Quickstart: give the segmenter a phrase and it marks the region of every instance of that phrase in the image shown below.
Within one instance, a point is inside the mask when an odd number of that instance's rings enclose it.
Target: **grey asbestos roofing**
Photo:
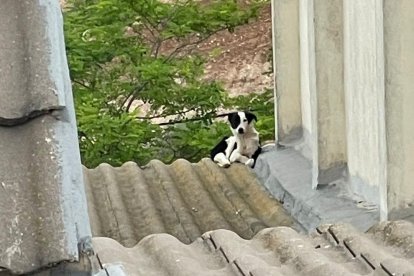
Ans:
[[[174,236],[183,243],[188,244],[194,241],[204,233],[211,230],[220,229],[228,229],[247,239],[251,238],[262,229],[273,226],[289,226],[294,225],[294,221],[286,213],[279,202],[272,198],[259,182],[250,169],[240,164],[235,164],[227,169],[220,168],[209,159],[204,159],[195,165],[181,158],[170,165],[166,165],[157,160],[153,160],[146,166],[141,168],[133,162],[129,162],[118,168],[103,164],[95,169],[84,168],[85,189],[87,194],[89,214],[93,236],[111,238],[130,248],[148,235],[156,233],[167,233]]]
[[[317,233],[311,236],[300,235],[290,227],[280,227],[263,229],[250,240],[246,240],[241,238],[233,232],[226,230],[216,230],[207,232],[187,246],[172,236],[165,234],[156,234],[145,237],[134,248],[126,248],[110,238],[94,238],[93,242],[95,250],[109,275],[114,275],[121,270],[127,275],[161,276],[166,275],[234,275],[249,276],[292,275],[322,276],[359,275],[414,275],[414,225],[405,221],[381,223],[372,228],[366,233],[362,233],[347,225],[338,224],[319,227]]]
[[[323,225],[314,233],[308,236],[297,232],[296,225],[276,200],[264,189],[250,169],[240,164],[235,164],[227,169],[220,168],[209,159],[204,159],[195,165],[185,160],[179,160],[168,166],[156,160],[141,168],[131,161],[117,168],[104,164],[95,169],[84,168],[84,173],[93,238],[94,250],[107,275],[239,275],[246,276],[291,275],[414,275],[414,225],[404,221],[380,223],[364,233],[346,224]]]
[[[91,235],[86,210],[86,199],[84,194],[75,120],[69,76],[66,60],[63,36],[62,20],[58,1],[48,0],[1,0],[0,5],[0,158],[0,271],[5,270],[15,273],[27,273],[49,265],[68,260],[73,261],[78,260],[78,243],[80,239]]]
[[[59,26],[45,24],[46,19],[55,19],[59,10],[45,11],[52,7],[45,1],[2,0],[0,12],[0,17],[2,21],[0,25],[0,59],[1,63],[0,72],[3,77],[0,78],[1,99],[0,104],[0,125],[14,125],[45,113],[65,107],[64,85],[59,75],[66,66],[65,59],[59,44],[48,41],[57,38],[58,32],[50,28]]]

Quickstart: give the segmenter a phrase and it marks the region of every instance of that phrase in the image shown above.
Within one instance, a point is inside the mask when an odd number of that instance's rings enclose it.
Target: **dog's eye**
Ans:
[[[243,122],[246,122],[247,120],[248,119],[244,119]]]

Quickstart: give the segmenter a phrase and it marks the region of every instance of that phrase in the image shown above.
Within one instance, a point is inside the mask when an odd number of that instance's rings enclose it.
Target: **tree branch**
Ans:
[[[175,120],[167,122],[158,123],[157,125],[161,126],[172,125],[182,123],[184,123],[196,121],[200,121],[205,120],[207,116],[202,116],[204,117],[198,117],[188,118],[180,120]],[[223,117],[227,115],[221,114],[220,115],[216,115],[212,117],[214,118]],[[210,112],[205,115],[211,115],[215,113],[216,112]]]
[[[83,136],[86,140],[87,141],[88,141],[90,145],[94,145],[94,142],[88,137],[86,133],[80,130],[79,129],[78,134],[79,138],[81,139]]]
[[[171,5],[174,6],[174,7],[167,17],[166,18],[162,20],[160,24],[161,28],[164,28],[168,22],[172,20],[175,16],[176,15],[179,8],[188,5],[188,3],[192,0],[187,0],[183,3],[180,6],[179,4],[180,0],[175,0],[175,2]]]
[[[140,86],[138,87],[132,92],[131,96],[127,97],[125,102],[124,105],[129,98],[129,101],[126,108],[126,112],[129,112],[130,109],[132,104],[136,99],[138,93],[142,91],[146,86],[148,83],[149,82],[145,82]],[[123,104],[121,107],[122,108]]]
[[[202,117],[198,117],[188,118],[180,120],[176,120],[167,122],[158,123],[157,125],[161,126],[172,125],[176,124],[189,122],[196,121],[201,121],[207,119],[208,115],[212,115],[215,114],[215,111],[211,111],[213,112],[206,113],[206,115]],[[225,113],[217,114],[209,118],[218,118],[225,117],[234,112],[229,112]],[[251,112],[260,111],[259,109],[250,109]]]
[[[195,46],[203,42],[215,34],[216,34],[219,32],[227,29],[226,27],[222,27],[212,32],[204,37],[197,40],[198,41],[192,42],[184,43],[179,46],[167,56],[165,62],[167,62],[177,55],[181,50],[187,47]]]
[[[154,58],[158,58],[158,55],[163,42],[166,40],[158,38],[156,43],[152,46],[155,46],[156,44],[155,51],[154,49],[153,51],[154,47],[152,48],[151,53],[153,54]]]
[[[89,90],[92,89],[90,87],[79,81],[75,79],[73,79],[72,82],[73,82],[80,85],[85,88]]]
[[[147,117],[138,116],[134,118],[138,119],[143,120],[148,120],[160,118],[165,118],[169,116],[171,116],[182,115],[192,111],[196,110],[196,107],[193,107],[193,108],[183,111],[175,112],[177,113],[167,114],[163,114],[151,116],[145,116]]]

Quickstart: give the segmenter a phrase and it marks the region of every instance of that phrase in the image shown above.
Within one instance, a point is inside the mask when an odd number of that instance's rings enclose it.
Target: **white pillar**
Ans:
[[[384,73],[383,0],[363,0],[359,1],[349,0],[344,0],[344,82],[346,106],[347,144],[349,179],[351,187],[354,192],[379,205],[380,209],[381,219],[387,219],[387,152],[385,128],[385,104]]]
[[[279,143],[284,144],[289,143],[300,138],[302,134],[301,110],[300,97],[300,84],[299,80],[300,76],[299,41],[299,4],[298,0],[272,0],[272,19],[273,57],[275,92],[275,109],[276,139]]]
[[[413,122],[414,116],[414,84],[413,80],[414,74],[414,1],[410,0],[386,0],[384,3],[384,14],[385,70],[386,111],[388,160],[388,206],[390,219],[413,218],[414,214],[414,126]]]
[[[327,184],[343,177],[346,169],[346,135],[345,112],[344,94],[343,77],[343,31],[342,0],[314,0],[315,51],[316,89],[317,98],[318,160],[318,184]]]
[[[316,189],[318,182],[318,143],[317,108],[317,102],[315,66],[315,47],[314,24],[314,11],[313,0],[299,0],[300,36],[300,53],[301,75],[300,79],[301,87],[301,101],[302,117],[303,139],[303,143],[300,149],[303,155],[312,162],[312,188]]]

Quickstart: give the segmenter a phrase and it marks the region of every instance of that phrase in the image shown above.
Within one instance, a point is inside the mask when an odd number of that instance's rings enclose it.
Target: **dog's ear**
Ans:
[[[228,120],[230,124],[233,129],[236,129],[240,123],[240,118],[237,112],[233,112],[233,113],[228,114]]]
[[[232,112],[234,113],[229,113],[228,116],[228,121],[230,122],[234,121],[234,119],[237,114],[236,112]]]
[[[246,117],[248,121],[249,124],[252,120],[258,121],[257,120],[257,119],[256,115],[250,112],[245,112]]]

